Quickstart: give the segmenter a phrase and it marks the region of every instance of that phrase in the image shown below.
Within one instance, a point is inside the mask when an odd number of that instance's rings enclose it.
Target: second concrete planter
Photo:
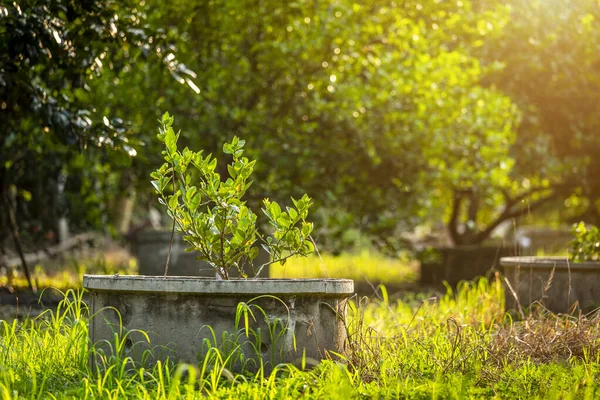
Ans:
[[[238,368],[257,369],[261,362],[268,371],[281,362],[300,364],[302,357],[318,360],[325,358],[328,352],[344,352],[346,338],[345,319],[347,302],[354,290],[353,280],[340,279],[261,279],[218,281],[211,279],[189,277],[103,276],[85,275],[84,286],[90,293],[92,317],[89,328],[90,340],[98,350],[108,355],[115,354],[114,337],[116,332],[129,332],[124,342],[124,352],[137,362],[150,363],[169,357],[172,361],[196,364],[201,361],[209,346],[238,345],[242,353],[237,362]],[[246,320],[240,312],[240,303],[253,312],[248,314],[248,331],[246,331]],[[150,340],[149,344],[145,336],[136,330],[145,332]]]
[[[472,280],[480,276],[485,276],[490,277],[492,272],[500,269],[499,261],[501,257],[509,256],[515,254],[515,249],[510,247],[494,246],[463,246],[459,247],[430,249],[437,256],[426,260],[421,260],[420,271],[420,285],[435,286],[443,289],[446,281],[450,286],[455,287],[460,281],[467,280]]]
[[[552,312],[563,313],[571,311],[575,306],[585,312],[590,311],[600,306],[600,262],[585,262],[575,263],[564,257],[505,257],[499,260],[504,269],[504,273],[509,285],[505,285],[505,304],[507,309],[517,309],[517,302],[523,307],[527,307],[537,300]]]

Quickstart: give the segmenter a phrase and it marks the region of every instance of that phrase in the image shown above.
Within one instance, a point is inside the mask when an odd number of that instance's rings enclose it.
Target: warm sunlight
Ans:
[[[600,0],[295,0],[94,0],[0,0],[0,399],[355,399],[600,398],[600,28]]]

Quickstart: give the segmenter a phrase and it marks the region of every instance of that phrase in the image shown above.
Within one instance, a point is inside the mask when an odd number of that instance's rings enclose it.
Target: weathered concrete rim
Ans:
[[[595,261],[577,262],[570,260],[566,257],[547,257],[525,256],[519,257],[502,257],[500,260],[500,265],[506,268],[515,268],[519,267],[523,268],[548,269],[579,271],[600,271],[600,262]]]
[[[218,281],[213,278],[209,278],[181,276],[171,276],[166,278],[158,276],[112,275],[86,275],[83,280],[83,287],[91,291],[142,292],[182,294],[220,294],[224,295],[243,294],[259,295],[270,294],[323,295],[350,295],[354,293],[354,281],[349,279],[240,279],[224,281]]]

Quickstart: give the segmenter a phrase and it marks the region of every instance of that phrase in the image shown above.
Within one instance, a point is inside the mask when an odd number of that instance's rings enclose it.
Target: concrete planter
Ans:
[[[447,282],[450,286],[455,287],[461,280],[472,280],[479,276],[489,276],[492,271],[500,269],[499,261],[501,257],[515,255],[515,249],[510,247],[488,246],[462,246],[451,248],[437,248],[432,250],[439,256],[435,258],[421,261],[420,272],[420,284],[425,285],[429,285],[443,288],[443,281]]]
[[[539,300],[543,305],[553,312],[562,313],[569,312],[575,304],[584,312],[591,311],[600,305],[600,262],[589,262],[575,263],[564,257],[505,257],[500,262],[503,267],[505,276],[516,295],[522,307],[526,307]],[[510,288],[506,287],[505,294],[506,309],[517,309],[517,301]]]
[[[315,360],[322,360],[328,351],[341,352],[345,349],[346,332],[344,323],[347,301],[354,291],[353,281],[341,279],[264,279],[217,281],[213,279],[189,277],[111,276],[84,275],[84,287],[90,292],[91,314],[99,313],[89,321],[90,341],[107,354],[113,351],[109,344],[114,341],[114,333],[119,331],[119,313],[124,331],[139,330],[147,332],[151,344],[146,343],[143,334],[131,331],[125,342],[125,351],[135,362],[143,362],[143,352],[152,348],[154,355],[144,363],[168,357],[177,362],[198,363],[207,349],[206,340],[214,342],[211,327],[219,343],[237,336],[244,356],[237,367],[246,362],[246,368],[255,368],[261,358],[267,370],[282,362],[298,363],[303,354]],[[246,337],[243,318],[236,328],[236,310],[240,301],[251,305],[256,321],[249,317],[250,337]],[[262,332],[259,338],[251,332]],[[260,306],[264,313],[253,305]]]
[[[138,273],[141,275],[154,276],[163,276],[166,261],[171,239],[171,231],[149,230],[138,232],[133,238],[131,244],[132,251],[138,262]],[[197,252],[185,252],[185,249],[189,247],[183,240],[180,235],[176,233],[173,239],[173,244],[168,272],[170,276],[184,276],[215,277],[215,271],[208,263],[196,260],[197,256]],[[269,261],[269,254],[261,250],[255,262],[255,266],[258,266]],[[269,266],[265,266],[258,277],[265,278],[269,278]],[[233,269],[229,271],[237,278],[236,271]]]

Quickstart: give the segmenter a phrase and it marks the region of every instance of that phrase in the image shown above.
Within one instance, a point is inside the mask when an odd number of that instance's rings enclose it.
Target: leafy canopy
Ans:
[[[248,203],[259,203],[265,193],[275,200],[313,192],[316,214],[332,224],[320,224],[320,237],[355,227],[385,238],[395,234],[394,229],[407,230],[421,223],[449,219],[450,198],[454,192],[477,191],[488,215],[502,202],[501,190],[512,187],[509,148],[515,138],[516,110],[510,99],[495,89],[482,86],[480,81],[491,71],[473,56],[473,50],[500,34],[506,21],[507,9],[495,3],[486,8],[476,7],[469,1],[455,2],[414,1],[357,3],[352,1],[305,3],[268,0],[259,3],[221,0],[210,2],[192,1],[148,2],[185,41],[177,48],[189,67],[197,72],[198,95],[182,95],[185,85],[167,87],[157,79],[148,79],[142,74],[132,80],[151,95],[134,94],[145,106],[140,108],[137,101],[122,105],[142,124],[154,120],[157,108],[173,110],[187,118],[180,123],[188,144],[216,152],[228,131],[227,141],[235,135],[248,141],[250,156],[260,162],[255,166],[256,183],[248,192]],[[343,228],[330,226],[342,222]]]
[[[72,224],[87,228],[90,224],[98,227],[104,221],[112,200],[128,188],[119,188],[120,172],[131,167],[143,144],[126,119],[115,115],[118,103],[112,96],[116,81],[130,70],[143,71],[147,63],[166,71],[186,69],[178,60],[162,29],[149,26],[143,2],[131,0],[115,1],[28,0],[12,1],[0,1],[0,198],[14,192],[19,194],[17,216],[22,227],[25,219],[40,224],[43,231],[55,230],[58,215],[69,215]],[[97,85],[102,85],[106,99],[101,100],[95,96]],[[56,189],[59,181],[64,188],[64,198],[57,199]],[[2,213],[0,209],[0,242],[2,237]],[[136,89],[133,85],[127,88],[128,93]],[[116,93],[131,101],[127,95]]]

